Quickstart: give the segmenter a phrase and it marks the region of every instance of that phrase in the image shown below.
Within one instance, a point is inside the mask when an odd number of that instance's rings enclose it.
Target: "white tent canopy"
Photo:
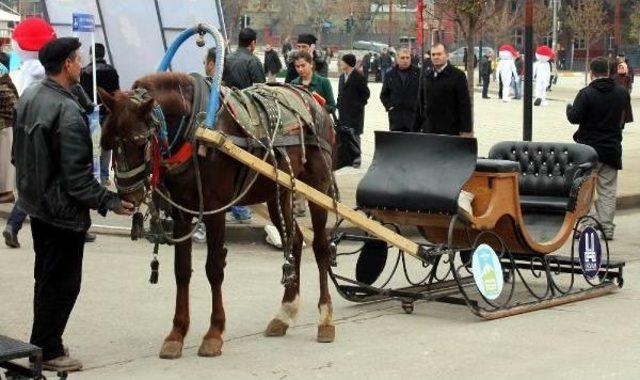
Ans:
[[[221,6],[218,0],[42,0],[45,17],[54,27],[58,36],[74,36],[71,25],[73,12],[93,14],[96,21],[96,42],[104,43],[107,49],[107,58],[119,72],[122,88],[129,88],[136,79],[155,71],[167,48],[180,32],[199,23],[206,23],[218,28],[224,33],[224,23]],[[205,49],[197,47],[194,41],[189,41],[183,45],[173,60],[172,69],[176,71],[202,72],[203,68],[202,62],[206,53]],[[79,34],[87,54],[90,44],[90,39],[85,32]],[[214,43],[212,38],[206,38],[206,47],[213,47]]]

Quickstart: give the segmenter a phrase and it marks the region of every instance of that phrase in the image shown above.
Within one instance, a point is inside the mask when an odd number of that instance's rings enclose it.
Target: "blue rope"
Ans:
[[[170,155],[174,147],[178,140],[181,140],[181,136],[182,132],[185,122],[185,116],[183,115],[181,119],[181,121],[177,131],[175,135],[174,136],[173,140],[169,146],[168,151]]]
[[[162,108],[156,104],[153,109],[154,118],[159,122],[159,126],[160,128],[159,133],[159,137],[162,142],[163,147],[168,145],[168,134],[166,120],[163,113]]]

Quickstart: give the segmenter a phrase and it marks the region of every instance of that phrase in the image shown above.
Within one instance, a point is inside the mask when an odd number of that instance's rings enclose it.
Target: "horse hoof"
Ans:
[[[265,336],[270,337],[277,337],[284,336],[286,333],[289,326],[282,321],[278,319],[273,319],[269,324],[266,330],[265,331]]]
[[[165,341],[162,347],[159,355],[161,359],[177,359],[181,357],[182,353],[183,343],[178,341]]]
[[[198,351],[198,356],[203,357],[215,357],[221,355],[221,348],[224,342],[220,339],[214,338],[208,339],[203,339],[202,343]]]
[[[334,342],[335,338],[335,326],[331,325],[321,325],[323,326],[318,326],[317,338],[317,342],[322,343],[330,343]]]

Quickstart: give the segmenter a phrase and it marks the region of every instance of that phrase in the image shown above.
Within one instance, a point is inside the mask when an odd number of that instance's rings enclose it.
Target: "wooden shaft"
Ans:
[[[350,208],[340,203],[335,204],[332,198],[301,181],[295,180],[296,191],[312,202],[327,210],[338,214],[360,228],[382,240],[419,259],[418,253],[420,249],[419,245],[385,227],[378,222],[370,219],[365,215]],[[224,153],[249,167],[253,170],[287,188],[292,190],[292,179],[290,175],[278,169],[234,144],[230,141],[220,132],[200,127],[196,132],[196,137],[205,144],[211,144]]]

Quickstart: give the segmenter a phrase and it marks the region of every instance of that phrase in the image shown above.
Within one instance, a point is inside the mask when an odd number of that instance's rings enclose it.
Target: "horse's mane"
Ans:
[[[143,88],[147,90],[150,94],[161,106],[166,116],[181,116],[190,114],[193,97],[193,82],[189,74],[183,73],[163,72],[161,73],[156,73],[145,76],[139,79],[133,84],[132,89]]]

